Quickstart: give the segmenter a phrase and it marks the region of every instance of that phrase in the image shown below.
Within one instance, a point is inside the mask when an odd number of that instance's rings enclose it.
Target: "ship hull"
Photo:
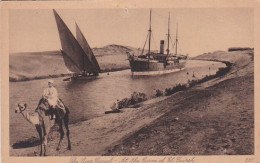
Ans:
[[[184,69],[186,64],[186,60],[179,60],[179,62],[177,63],[173,61],[168,61],[167,64],[160,62],[156,60],[150,60],[148,63],[148,60],[129,60],[131,71],[133,75],[157,75],[171,73],[183,70]]]

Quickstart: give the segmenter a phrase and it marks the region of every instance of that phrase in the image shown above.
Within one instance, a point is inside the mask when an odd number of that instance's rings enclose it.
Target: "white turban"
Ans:
[[[52,83],[53,85],[54,81],[50,79],[49,81],[48,79],[48,83]]]

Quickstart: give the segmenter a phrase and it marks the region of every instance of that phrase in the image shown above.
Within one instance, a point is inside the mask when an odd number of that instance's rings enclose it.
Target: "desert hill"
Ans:
[[[40,79],[44,78],[53,77],[63,76],[70,73],[67,69],[64,63],[62,55],[60,51],[46,51],[42,52],[26,52],[20,53],[10,54],[9,59],[9,77],[10,81],[20,81],[25,80]],[[109,45],[99,48],[92,48],[93,52],[97,58],[101,68],[101,71],[104,72],[120,70],[129,68],[129,64],[127,58],[126,52],[135,52],[139,53],[141,51],[135,48],[112,44],[113,45]]]

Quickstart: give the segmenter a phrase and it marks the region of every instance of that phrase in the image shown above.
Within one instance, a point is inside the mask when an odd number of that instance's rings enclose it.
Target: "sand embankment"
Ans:
[[[124,109],[122,113],[104,115],[104,116],[70,125],[72,147],[71,151],[66,150],[66,138],[64,139],[61,151],[55,151],[59,138],[58,132],[51,132],[50,139],[48,146],[48,155],[61,155],[72,156],[79,155],[83,156],[96,155],[171,155],[194,154],[206,155],[215,154],[254,154],[254,148],[254,64],[252,54],[248,56],[248,52],[232,52],[228,53],[223,53],[220,58],[213,58],[215,60],[232,62],[233,65],[229,73],[224,76],[209,81],[187,90],[165,97],[156,98],[145,102],[141,107]],[[33,156],[39,152],[39,147],[16,149],[10,148],[10,156]],[[198,58],[203,59],[212,60],[212,57],[206,58]]]
[[[9,55],[10,60],[9,71],[9,81],[23,81],[41,79],[68,76],[72,73],[68,71],[65,65],[62,55],[60,51],[47,51],[45,52],[38,52],[18,53]],[[136,49],[131,47],[126,47],[118,45],[110,45],[100,48],[93,48],[93,52],[95,55],[100,66],[102,72],[106,72],[117,71],[127,69],[129,69],[129,61],[128,63],[126,52],[131,52],[140,53],[140,49]],[[115,64],[115,60],[117,61]]]
[[[237,51],[235,52],[217,52],[196,57],[196,59],[208,60],[225,61],[231,62],[233,65],[230,72],[223,77],[212,80],[197,86],[189,90],[174,95],[163,101],[150,106],[167,111],[165,114],[148,125],[122,140],[115,146],[111,147],[109,151],[104,155],[247,155],[254,154],[254,74],[253,51]]]

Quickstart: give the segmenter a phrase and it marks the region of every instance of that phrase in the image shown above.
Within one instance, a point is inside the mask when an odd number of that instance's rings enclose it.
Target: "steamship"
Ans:
[[[166,54],[164,51],[165,43],[164,39],[160,41],[160,51],[161,52],[157,53],[151,51],[151,36],[152,32],[151,23],[151,9],[150,12],[150,23],[147,37],[145,43],[144,47],[142,50],[141,55],[137,56],[128,52],[127,53],[132,75],[154,75],[170,73],[182,70],[184,69],[186,64],[187,56],[180,54],[178,54],[178,27],[177,25],[176,36],[173,47],[175,49],[175,53],[170,53],[169,47],[169,43],[171,38],[170,33],[170,16],[169,14],[168,23],[167,45]],[[147,40],[148,38],[148,51],[145,55],[144,53],[144,49],[146,45]]]

